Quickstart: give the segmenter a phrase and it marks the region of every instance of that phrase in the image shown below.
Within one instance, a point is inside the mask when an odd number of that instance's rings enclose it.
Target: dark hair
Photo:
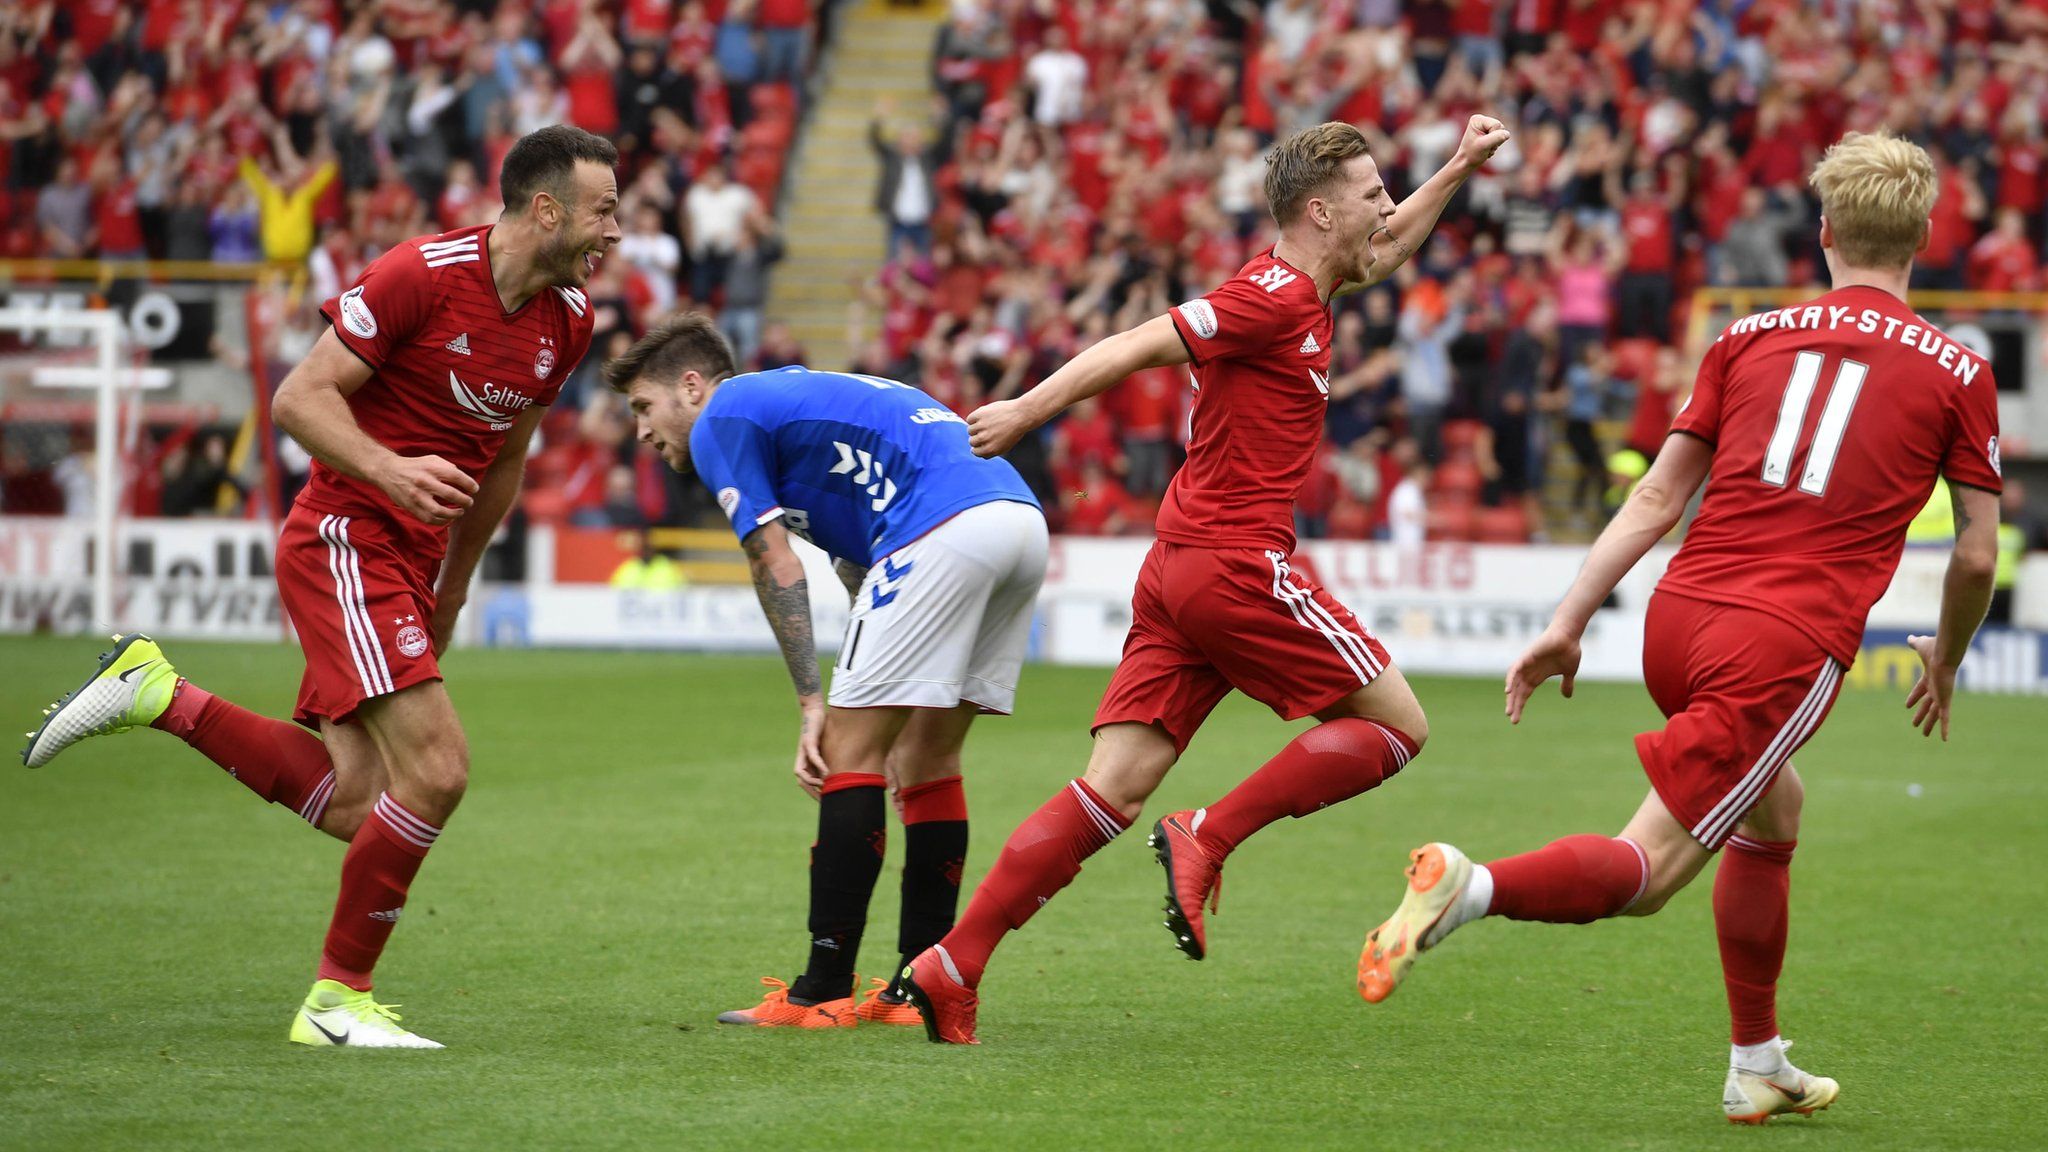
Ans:
[[[627,393],[635,380],[645,377],[672,384],[683,372],[694,369],[715,383],[737,372],[733,351],[711,318],[701,312],[680,313],[661,323],[603,368],[606,384],[616,392]]]
[[[537,130],[519,139],[505,156],[500,175],[500,188],[507,213],[524,213],[536,191],[546,191],[566,205],[573,203],[573,176],[577,162],[586,161],[616,168],[620,158],[612,141],[569,125],[554,125]]]

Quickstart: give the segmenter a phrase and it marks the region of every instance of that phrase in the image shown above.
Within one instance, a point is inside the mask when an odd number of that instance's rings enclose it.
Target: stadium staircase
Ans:
[[[942,0],[909,6],[876,0],[851,0],[840,13],[841,25],[827,59],[821,61],[822,85],[799,144],[782,212],[787,255],[773,278],[769,315],[788,324],[815,367],[836,368],[849,365],[854,351],[847,342],[849,305],[883,258],[885,229],[872,204],[879,169],[868,142],[868,127],[882,102],[893,102],[900,114],[919,114],[928,103],[931,51],[946,10]]]

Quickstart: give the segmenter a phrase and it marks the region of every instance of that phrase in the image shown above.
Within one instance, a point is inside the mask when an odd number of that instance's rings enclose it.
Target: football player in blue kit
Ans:
[[[760,599],[790,672],[802,714],[794,776],[819,802],[819,825],[810,868],[809,961],[793,985],[765,976],[769,991],[758,1005],[718,1016],[725,1024],[838,1028],[861,1022],[921,1024],[893,981],[878,981],[857,999],[854,966],[884,852],[886,789],[894,785],[906,836],[898,970],[952,927],[968,837],[960,758],[966,733],[978,713],[1010,713],[1047,559],[1047,529],[1036,499],[1011,464],[973,455],[964,421],[927,394],[892,379],[795,367],[737,375],[732,352],[709,318],[686,312],[657,327],[604,369],[608,385],[628,399],[638,436],[679,473],[694,473],[713,494],[742,542]],[[830,553],[853,609],[828,693],[822,693],[805,571],[788,538],[794,533]]]

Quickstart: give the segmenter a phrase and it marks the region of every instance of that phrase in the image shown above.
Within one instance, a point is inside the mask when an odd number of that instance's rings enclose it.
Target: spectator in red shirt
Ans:
[[[106,260],[144,260],[148,258],[137,198],[137,182],[125,172],[117,156],[107,153],[96,163],[94,175],[95,192],[94,212],[101,259]]]
[[[1149,518],[1124,487],[1098,461],[1090,460],[1081,466],[1075,484],[1062,486],[1060,498],[1064,532],[1077,535],[1114,536],[1144,530]]]
[[[1969,261],[1970,287],[1983,291],[2000,292],[2027,291],[2035,289],[2039,283],[2039,259],[2027,235],[2026,219],[2017,209],[2003,208],[1997,214],[1994,230],[1978,241],[1972,248]]]
[[[1621,210],[1621,225],[1627,251],[1618,286],[1617,336],[1647,336],[1664,343],[1669,340],[1672,299],[1672,275],[1675,261],[1674,218],[1679,209],[1679,189],[1659,191],[1655,174],[1647,168],[1639,168],[1630,176],[1629,195]]]
[[[804,71],[811,11],[810,0],[761,0],[755,23],[763,37],[759,80],[768,83],[787,83],[799,78]]]

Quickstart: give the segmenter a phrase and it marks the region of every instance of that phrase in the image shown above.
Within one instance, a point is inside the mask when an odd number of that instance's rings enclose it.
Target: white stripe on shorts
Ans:
[[[1285,582],[1290,570],[1281,553],[1268,551],[1266,555],[1274,569],[1273,595],[1285,604],[1303,627],[1322,634],[1358,676],[1362,685],[1371,682],[1384,668],[1375,658],[1367,642],[1354,632],[1342,626],[1326,608],[1317,602],[1309,589]]]
[[[1718,847],[1765,792],[1790,756],[1817,728],[1842,674],[1842,667],[1831,658],[1826,658],[1809,693],[1744,777],[1692,830],[1693,837],[1704,846]]]
[[[366,606],[358,555],[348,539],[349,517],[331,516],[323,520],[321,534],[329,545],[331,571],[336,579],[338,600],[343,613],[345,629],[366,696],[375,697],[394,691],[387,663]]]

